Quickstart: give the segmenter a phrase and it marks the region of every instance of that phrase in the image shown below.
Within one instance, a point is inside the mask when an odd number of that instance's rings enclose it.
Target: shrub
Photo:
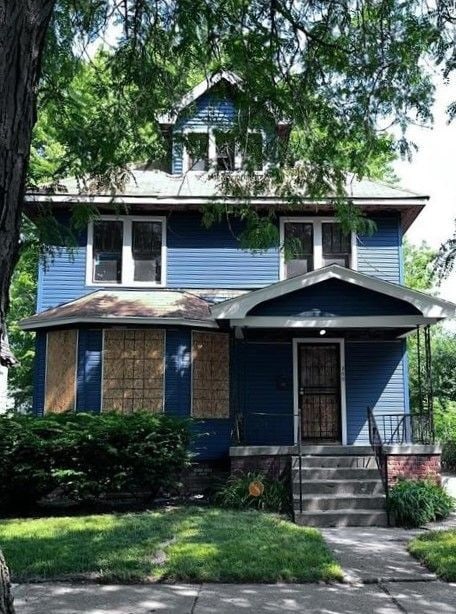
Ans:
[[[51,493],[57,489],[74,500],[81,501],[114,492],[148,492],[154,495],[160,487],[170,486],[188,462],[189,429],[186,422],[169,416],[140,412],[129,415],[109,413],[99,415],[78,413],[59,415],[49,415],[42,418],[28,416],[0,417],[0,465],[2,469],[2,479],[0,483],[0,502],[2,506],[17,508],[33,505],[42,497]]]
[[[244,474],[234,474],[229,477],[226,483],[215,496],[215,502],[224,507],[239,509],[253,508],[255,509],[282,513],[288,511],[290,503],[289,500],[289,491],[285,484],[281,481],[267,478],[261,472],[249,472]]]
[[[452,472],[456,472],[456,437],[455,439],[442,442],[442,454],[441,458],[442,466],[443,470]]]
[[[395,520],[398,525],[411,528],[420,526],[428,522],[446,518],[454,508],[454,500],[445,491],[442,487],[430,480],[400,480],[390,489],[388,501],[389,509],[394,515]]]

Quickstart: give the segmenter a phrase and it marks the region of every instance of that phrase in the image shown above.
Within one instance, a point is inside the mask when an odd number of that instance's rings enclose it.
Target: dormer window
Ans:
[[[211,127],[203,131],[196,129],[185,129],[184,134],[180,137],[183,142],[182,172],[197,171],[204,172],[212,168],[220,172],[232,171],[244,168],[255,171],[262,171],[264,161],[264,136],[261,131],[249,130],[244,140],[236,141],[236,136],[233,131],[226,129],[220,129]]]
[[[234,133],[227,131],[223,131],[217,130],[215,133],[216,159],[216,167],[217,171],[235,171],[236,155],[236,143]]]
[[[199,171],[207,171],[209,166],[209,133],[198,133],[194,132],[187,135],[187,145],[186,149],[188,158],[188,170]]]
[[[313,218],[296,217],[292,218],[280,218],[280,239],[282,247],[280,265],[280,278],[285,279],[306,273],[319,268],[335,264],[349,268],[356,268],[356,240],[354,232],[348,235],[343,233],[340,223],[336,222],[330,218]]]
[[[249,131],[246,137],[246,141],[244,150],[243,163],[244,167],[254,171],[261,171],[263,168],[264,159],[263,146],[263,133],[257,132]]]
[[[165,218],[158,217],[116,216],[102,216],[88,225],[86,281],[87,285],[97,285],[108,286],[112,285],[135,286],[160,286],[165,284],[166,260],[166,237]]]

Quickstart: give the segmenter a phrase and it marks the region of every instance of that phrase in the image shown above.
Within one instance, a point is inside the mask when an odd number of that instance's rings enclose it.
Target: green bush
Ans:
[[[437,399],[435,400],[434,419],[437,440],[441,442],[442,446],[442,469],[445,471],[456,472],[456,402],[448,401],[443,402]]]
[[[389,510],[393,513],[396,524],[410,528],[414,527],[418,527],[428,522],[446,518],[454,508],[454,500],[445,491],[442,487],[430,480],[400,480],[390,489],[388,501]]]
[[[78,413],[40,417],[23,416],[5,417],[0,418],[0,465],[2,469],[2,478],[0,482],[0,505],[4,508],[21,508],[29,506],[58,489],[63,494],[77,501],[92,499],[108,493],[119,492],[147,492],[155,495],[159,488],[171,485],[188,462],[189,429],[187,423],[169,416],[140,412],[129,415],[109,413],[99,415]]]
[[[445,471],[456,472],[456,437],[455,439],[442,442],[442,454],[441,458],[442,468]]]
[[[254,508],[255,509],[282,513],[288,511],[290,506],[289,495],[289,490],[286,485],[281,481],[267,478],[261,472],[250,472],[243,474],[234,474],[229,477],[226,483],[218,492],[215,497],[215,502],[223,507],[238,509]],[[250,492],[251,485],[257,483],[262,487],[262,493],[257,496],[252,495]]]

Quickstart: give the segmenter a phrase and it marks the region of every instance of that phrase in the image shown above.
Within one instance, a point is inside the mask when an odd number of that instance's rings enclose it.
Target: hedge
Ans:
[[[187,422],[169,416],[140,412],[129,415],[75,413],[42,417],[18,416],[0,418],[0,464],[2,472],[0,483],[0,505],[4,508],[22,508],[35,504],[39,499],[57,491],[77,501],[89,500],[108,493],[125,492],[133,493],[147,492],[154,496],[161,487],[172,486],[189,461],[190,430]]]

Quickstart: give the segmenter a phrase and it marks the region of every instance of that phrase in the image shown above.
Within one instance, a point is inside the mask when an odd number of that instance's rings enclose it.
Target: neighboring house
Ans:
[[[137,168],[121,194],[83,194],[69,181],[67,194],[28,194],[27,209],[31,218],[41,202],[48,202],[63,222],[77,203],[91,201],[102,213],[80,234],[78,249],[60,255],[39,272],[37,314],[23,322],[23,328],[37,331],[34,407],[37,414],[70,410],[99,412],[114,410],[127,413],[139,409],[195,418],[197,460],[208,464],[227,461],[231,452],[234,466],[259,466],[261,459],[289,463],[299,438],[307,454],[343,455],[345,446],[358,455],[369,452],[368,406],[377,417],[395,414],[394,429],[409,411],[406,335],[455,314],[455,305],[403,287],[403,236],[425,205],[427,198],[399,188],[368,181],[353,181],[348,188],[352,202],[375,221],[377,229],[371,236],[345,236],[335,218],[333,197],[317,203],[305,197],[291,209],[272,194],[251,198],[251,207],[277,207],[281,240],[293,236],[300,246],[299,255],[286,261],[279,247],[255,254],[241,249],[236,238],[242,222],[220,222],[206,229],[201,222],[203,207],[217,196],[231,203],[235,200],[217,193],[217,182],[208,172],[212,165],[229,172],[242,163],[227,131],[236,118],[235,92],[238,80],[230,73],[218,73],[192,90],[174,115],[161,118],[170,143],[170,172]],[[257,144],[268,137],[260,130],[253,136]],[[129,206],[129,215],[119,213],[121,203]],[[186,134],[186,146],[178,137]]]

